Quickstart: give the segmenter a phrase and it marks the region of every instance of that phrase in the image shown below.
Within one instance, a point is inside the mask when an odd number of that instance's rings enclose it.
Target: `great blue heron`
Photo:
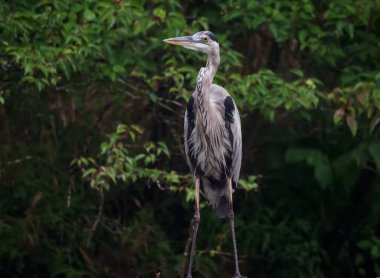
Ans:
[[[219,218],[229,217],[232,237],[235,265],[235,271],[234,278],[242,277],[239,270],[235,233],[232,194],[237,184],[241,167],[242,147],[241,125],[238,110],[230,94],[223,88],[212,83],[214,77],[220,62],[219,45],[215,35],[209,31],[202,31],[189,36],[165,39],[164,42],[180,46],[207,54],[208,58],[206,66],[200,69],[197,79],[196,88],[187,105],[184,123],[184,136],[187,161],[195,178],[195,208],[191,247],[187,277],[191,278],[192,263],[195,250],[195,243],[200,220],[199,203],[199,195],[201,190]]]

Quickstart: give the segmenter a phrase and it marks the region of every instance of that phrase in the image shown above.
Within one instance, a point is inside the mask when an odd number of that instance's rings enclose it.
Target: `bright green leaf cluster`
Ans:
[[[82,171],[82,177],[89,182],[92,188],[109,190],[110,186],[121,182],[126,183],[131,182],[135,182],[139,179],[148,179],[158,183],[160,179],[172,184],[180,184],[180,177],[174,171],[166,172],[155,167],[154,166],[158,159],[162,157],[170,158],[170,153],[167,145],[163,142],[154,143],[149,141],[143,145],[141,151],[133,155],[131,150],[132,144],[136,142],[136,136],[142,135],[143,131],[140,126],[136,125],[128,126],[124,124],[119,124],[115,132],[110,134],[108,141],[101,143],[100,148],[100,152],[98,158],[87,157],[83,157],[73,160],[72,165],[78,166]],[[139,147],[137,144],[134,148]]]

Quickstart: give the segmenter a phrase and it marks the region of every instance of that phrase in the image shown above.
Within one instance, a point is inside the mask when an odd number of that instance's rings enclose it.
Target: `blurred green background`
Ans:
[[[217,35],[221,49],[221,63],[215,81],[231,93],[240,109],[243,131],[243,163],[239,188],[234,194],[238,245],[242,274],[252,277],[327,277],[332,278],[375,277],[380,275],[380,144],[379,133],[380,111],[380,0],[304,0],[178,1],[14,0],[0,3],[0,277],[153,277],[160,271],[162,277],[176,277],[183,272],[183,256],[193,211],[192,179],[185,161],[182,136],[185,105],[194,88],[197,72],[207,59],[204,55],[164,44],[162,40],[172,36],[190,35],[201,30],[210,30]],[[228,222],[217,220],[203,198],[193,277],[232,277],[233,261]]]

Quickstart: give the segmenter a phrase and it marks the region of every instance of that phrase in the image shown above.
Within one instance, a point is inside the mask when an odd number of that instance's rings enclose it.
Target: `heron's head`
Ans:
[[[179,37],[165,39],[164,42],[175,45],[179,45],[192,50],[199,51],[203,53],[210,54],[215,53],[215,51],[219,51],[219,44],[214,33],[213,33],[209,31],[200,31],[202,32],[198,32],[191,36]]]

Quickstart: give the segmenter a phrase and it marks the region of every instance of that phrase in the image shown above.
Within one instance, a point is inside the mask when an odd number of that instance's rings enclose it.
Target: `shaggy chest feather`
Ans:
[[[198,167],[206,177],[212,177],[217,180],[224,179],[226,172],[226,166],[225,155],[227,154],[231,147],[229,143],[223,117],[223,112],[211,103],[208,112],[205,116],[202,109],[196,109],[195,126],[193,133],[190,139],[193,141],[193,149],[190,150],[198,162]]]

